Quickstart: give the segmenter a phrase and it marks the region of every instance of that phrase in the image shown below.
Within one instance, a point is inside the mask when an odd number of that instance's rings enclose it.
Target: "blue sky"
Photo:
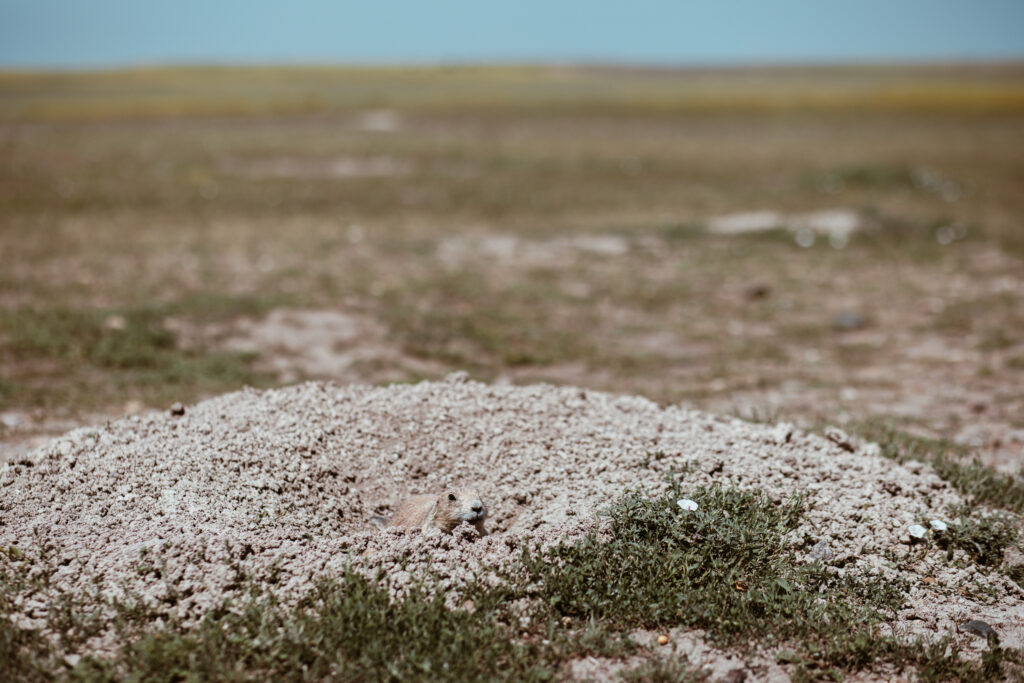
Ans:
[[[481,0],[292,0],[286,3],[251,0],[0,0],[0,67],[85,67],[167,63],[305,62],[626,62],[673,64],[907,60],[1008,59],[1024,57],[1024,0],[816,0],[723,0],[702,2],[641,0],[608,3],[600,0],[508,0],[498,3]]]

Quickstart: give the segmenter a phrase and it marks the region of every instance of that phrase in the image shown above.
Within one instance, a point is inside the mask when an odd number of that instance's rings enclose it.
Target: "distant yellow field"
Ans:
[[[111,117],[162,117],[186,115],[243,115],[317,113],[377,107],[425,111],[509,109],[600,110],[663,113],[722,111],[756,112],[773,110],[986,113],[1024,113],[1024,63],[998,65],[681,69],[586,68],[549,66],[369,67],[205,67],[149,68],[94,72],[0,72],[0,120],[82,120]]]

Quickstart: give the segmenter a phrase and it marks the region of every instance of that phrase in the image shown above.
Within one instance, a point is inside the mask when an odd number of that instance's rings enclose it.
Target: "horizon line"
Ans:
[[[638,70],[650,71],[745,70],[765,70],[823,68],[882,68],[905,67],[927,68],[960,67],[1003,67],[1024,66],[1024,54],[1010,57],[886,58],[856,59],[833,58],[816,60],[796,59],[761,60],[685,60],[676,62],[657,60],[559,60],[524,59],[520,60],[483,59],[391,60],[320,60],[312,59],[278,60],[221,59],[213,60],[163,60],[128,62],[113,64],[79,64],[0,65],[0,74],[19,75],[68,73],[73,74],[93,74],[138,71],[153,71],[183,69],[364,69],[369,70],[422,69],[523,68]]]

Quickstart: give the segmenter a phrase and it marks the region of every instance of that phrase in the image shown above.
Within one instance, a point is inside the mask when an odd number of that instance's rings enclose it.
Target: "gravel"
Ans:
[[[907,529],[918,521],[945,517],[947,506],[964,502],[927,464],[886,461],[872,445],[821,438],[785,425],[760,425],[677,407],[662,407],[642,397],[612,395],[573,387],[486,385],[456,374],[444,381],[376,387],[311,382],[277,390],[242,390],[175,411],[153,412],[67,433],[18,463],[0,467],[0,544],[36,553],[41,544],[54,547],[58,563],[54,586],[81,592],[95,579],[110,592],[131,591],[192,619],[239,590],[239,570],[285,597],[301,595],[320,576],[352,566],[370,575],[383,567],[398,594],[428,563],[455,600],[459,584],[493,565],[513,561],[524,536],[546,544],[580,535],[593,525],[596,513],[630,488],[657,494],[666,489],[665,474],[675,470],[688,488],[712,484],[762,490],[778,500],[802,493],[810,503],[803,527],[795,534],[807,560],[824,560],[839,572],[875,572],[912,581],[907,603],[894,628],[911,633],[950,633],[968,615],[996,626],[1006,646],[1020,646],[1024,628],[1024,591],[1000,574],[950,566],[942,552],[894,564],[885,554],[920,556],[920,544],[910,547]],[[490,511],[486,538],[464,527],[449,536],[374,530],[369,518],[390,512],[405,496],[467,485],[477,487]],[[21,598],[23,625],[41,627],[46,595]],[[165,565],[162,573],[138,571],[157,557]]]

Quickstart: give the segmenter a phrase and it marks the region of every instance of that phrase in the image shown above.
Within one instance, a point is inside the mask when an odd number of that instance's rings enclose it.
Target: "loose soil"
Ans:
[[[525,538],[548,544],[575,537],[598,522],[597,513],[629,489],[661,493],[671,472],[689,487],[719,484],[760,491],[780,500],[802,493],[809,501],[805,521],[793,539],[807,553],[824,541],[836,572],[878,573],[911,582],[906,605],[892,626],[899,633],[947,634],[968,618],[990,622],[1009,648],[1024,645],[1024,591],[1005,576],[927,552],[909,542],[908,526],[935,518],[950,521],[946,510],[965,501],[927,465],[911,462],[904,465],[879,457],[871,444],[853,444],[852,451],[786,424],[762,425],[654,403],[642,397],[615,395],[572,387],[488,385],[455,373],[445,381],[378,387],[311,382],[272,391],[243,390],[187,407],[184,415],[150,413],[76,430],[0,470],[0,544],[32,552],[41,544],[55,547],[61,565],[53,579],[55,587],[83,592],[96,579],[109,592],[131,591],[171,612],[196,617],[239,590],[241,573],[287,598],[301,595],[319,577],[352,566],[371,575],[384,568],[398,594],[429,566],[455,602],[460,584],[490,567],[514,561]],[[370,516],[389,512],[404,496],[475,484],[488,506],[490,535],[479,539],[468,527],[450,536],[372,531]],[[21,617],[24,627],[42,627],[48,596],[23,596]],[[978,653],[982,640],[963,633],[964,647]],[[108,633],[93,644],[97,652],[114,646]],[[162,574],[142,569],[163,562]]]

